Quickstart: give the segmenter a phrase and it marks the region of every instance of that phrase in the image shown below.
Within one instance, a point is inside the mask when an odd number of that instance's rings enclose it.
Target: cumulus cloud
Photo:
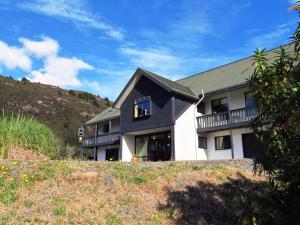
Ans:
[[[151,69],[155,71],[168,74],[173,72],[180,68],[182,63],[182,60],[178,57],[170,53],[165,49],[158,49],[152,48],[154,49],[140,50],[138,49],[125,47],[120,49],[120,52],[125,55],[130,56],[130,60],[135,64],[139,66],[143,67],[147,69]]]
[[[24,38],[19,38],[19,40],[23,45],[26,51],[30,54],[32,54],[39,58],[45,57],[53,55],[56,55],[59,49],[59,44],[54,40],[48,37],[44,37],[43,36],[42,41],[34,41]]]
[[[81,83],[78,77],[79,70],[90,70],[94,68],[92,66],[79,59],[75,58],[67,58],[55,56],[50,56],[45,59],[45,64],[43,68],[38,70],[31,71],[29,76],[32,81],[55,85],[63,87],[76,86],[80,86]]]
[[[5,43],[1,41],[0,42],[0,63],[4,65],[6,67],[10,69],[14,69],[18,68],[26,71],[31,69],[31,65],[32,63],[30,57],[28,56],[23,48],[19,48],[14,46],[10,46]]]
[[[61,87],[77,87],[81,85],[81,81],[77,78],[80,70],[90,70],[94,68],[82,60],[75,57],[68,58],[59,56],[59,43],[49,37],[43,37],[41,41],[37,41],[24,38],[19,38],[19,42],[23,45],[20,47],[9,46],[0,40],[0,63],[9,69],[14,69],[18,68],[25,71],[29,71],[27,76],[31,81],[60,86]],[[37,59],[42,60],[43,64],[42,68],[31,70],[32,61]]]
[[[56,1],[50,0],[32,0],[18,5],[20,8],[41,14],[58,18],[61,18],[69,20],[76,24],[83,24],[90,27],[101,30],[108,36],[114,39],[119,40],[123,39],[124,36],[122,30],[116,26],[111,24],[108,22],[98,18],[89,11],[85,1],[83,0],[54,0]]]

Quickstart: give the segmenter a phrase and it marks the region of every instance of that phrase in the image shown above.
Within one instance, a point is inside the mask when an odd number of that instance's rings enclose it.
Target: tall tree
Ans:
[[[264,50],[256,50],[254,60],[255,70],[249,81],[258,109],[259,115],[253,123],[253,128],[255,133],[264,147],[259,153],[255,160],[256,171],[260,173],[264,173],[268,175],[270,187],[269,194],[274,206],[269,215],[272,219],[272,224],[299,224],[300,212],[300,63],[299,59],[300,53],[300,27],[299,22],[297,28],[293,36],[293,40],[288,47],[281,47],[274,58],[270,60],[270,55]],[[263,121],[271,121],[270,125],[266,127],[263,125]],[[300,9],[296,6],[296,10]]]

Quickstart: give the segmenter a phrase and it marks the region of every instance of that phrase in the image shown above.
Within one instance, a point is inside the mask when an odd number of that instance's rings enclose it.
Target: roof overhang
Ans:
[[[145,76],[155,83],[163,88],[169,92],[172,92],[172,89],[155,78],[142,69],[138,68],[133,75],[124,88],[120,94],[117,98],[112,107],[115,108],[120,109],[120,108],[122,104],[134,87],[139,80],[142,76]],[[183,95],[190,98],[197,100],[197,97],[178,91],[177,92],[178,94]]]

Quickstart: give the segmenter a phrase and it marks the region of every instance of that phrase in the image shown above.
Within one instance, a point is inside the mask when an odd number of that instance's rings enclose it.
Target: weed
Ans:
[[[0,158],[6,158],[7,152],[11,146],[16,145],[22,147],[26,149],[30,149],[35,150],[51,158],[57,157],[60,146],[60,142],[58,138],[54,135],[50,129],[36,120],[32,118],[28,118],[20,115],[16,116],[6,116],[4,115],[0,117]]]
[[[33,201],[27,199],[27,200],[24,201],[24,206],[28,208],[31,208],[33,205]]]
[[[64,207],[56,207],[54,210],[54,215],[59,216],[64,216],[66,213],[66,211]]]
[[[130,183],[137,184],[138,185],[142,184],[147,183],[147,180],[143,177],[139,176],[135,176],[130,179]]]
[[[108,215],[107,213],[106,219],[107,225],[115,225],[122,224],[122,221],[118,218],[116,214],[110,213]]]

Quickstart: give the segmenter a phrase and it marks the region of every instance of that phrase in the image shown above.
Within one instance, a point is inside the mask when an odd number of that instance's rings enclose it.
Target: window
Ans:
[[[142,98],[135,100],[134,107],[134,118],[139,118],[143,117],[148,116],[151,114],[151,101],[150,97],[144,97],[146,98]]]
[[[207,148],[207,138],[202,136],[198,136],[198,148],[208,149]]]
[[[251,108],[255,106],[255,103],[253,94],[250,92],[246,92],[245,95],[245,102],[246,108]]]
[[[104,126],[103,124],[102,133],[104,133],[104,134],[109,132],[109,124],[105,124]]]
[[[214,114],[218,113],[227,112],[228,110],[228,105],[227,98],[219,98],[221,99],[216,99],[211,101],[212,113]]]
[[[227,136],[223,136],[215,137],[215,149],[218,150],[231,149],[231,140],[230,135],[225,135]]]
[[[203,114],[205,114],[205,103],[204,102],[200,102],[197,106],[197,112]]]

